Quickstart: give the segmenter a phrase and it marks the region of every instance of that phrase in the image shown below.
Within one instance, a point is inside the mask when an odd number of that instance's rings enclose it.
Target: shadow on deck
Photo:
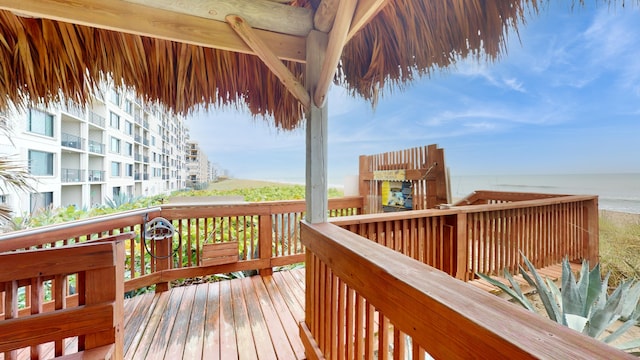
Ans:
[[[240,279],[173,288],[168,292],[138,296],[125,300],[125,359],[305,359],[304,350],[299,334],[298,323],[304,320],[304,268],[294,270],[277,272],[270,276],[256,276]]]

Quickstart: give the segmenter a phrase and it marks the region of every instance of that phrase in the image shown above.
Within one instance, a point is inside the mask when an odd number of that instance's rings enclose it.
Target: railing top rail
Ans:
[[[56,232],[61,232],[72,229],[77,229],[102,223],[106,223],[135,216],[141,216],[161,211],[161,207],[151,207],[149,208],[139,209],[111,214],[103,215],[90,218],[71,221],[58,224],[48,225],[31,229],[21,230],[3,234],[0,234],[0,252],[10,251],[35,245],[38,244],[30,244],[24,243],[25,239],[40,237],[44,235]],[[81,235],[76,233],[76,236]]]
[[[168,203],[161,205],[162,209],[185,208],[209,207],[213,206],[228,207],[246,207],[265,206],[296,205],[305,203],[305,199],[293,200],[260,201],[258,202],[236,201],[232,199],[228,201],[224,200],[219,202],[217,201],[202,202],[194,199],[194,202],[174,203],[176,204]],[[329,202],[340,202],[357,201],[363,198],[359,196],[348,196],[350,197],[329,198]]]
[[[446,209],[437,209],[417,210],[396,212],[346,216],[328,219],[330,223],[340,226],[371,223],[383,221],[387,221],[406,220],[415,218],[434,217],[444,216],[465,213],[472,213],[524,208],[531,208],[566,203],[588,201],[597,199],[598,197],[594,195],[555,195],[547,194],[550,196],[531,200],[513,201],[515,202],[457,206],[452,206]]]
[[[606,344],[508,303],[502,299],[455,279],[440,271],[329,223],[311,224],[303,222],[302,228],[304,245],[323,262],[331,267],[331,271],[383,313],[402,331],[410,336],[436,358],[469,358],[480,354],[500,358],[634,358],[629,355],[613,348]]]
[[[502,210],[544,206],[560,204],[597,200],[599,196],[595,195],[558,195],[557,197],[545,198],[530,200],[517,201],[505,203],[486,204],[457,206],[450,208],[458,210],[464,213],[470,213]]]

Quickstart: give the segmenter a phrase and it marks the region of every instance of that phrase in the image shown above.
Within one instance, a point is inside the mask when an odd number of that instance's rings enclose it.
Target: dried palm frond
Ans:
[[[100,81],[106,77],[113,79],[115,83],[134,90],[142,100],[163,105],[176,114],[185,115],[200,107],[225,106],[248,107],[253,114],[264,117],[280,129],[293,129],[301,125],[304,114],[302,107],[258,57],[242,54],[43,19],[21,17],[6,11],[0,11],[0,94],[0,109],[6,108],[10,102],[24,105],[32,101],[41,101],[46,105],[63,99],[85,104]],[[539,0],[472,0],[464,1],[442,0],[389,0],[386,6],[346,44],[336,79],[354,95],[360,96],[375,104],[381,91],[403,86],[417,77],[430,74],[436,69],[446,68],[465,57],[494,60],[504,52],[508,31],[517,31],[517,25],[524,22],[528,9],[533,13],[537,12]],[[304,64],[286,62],[287,66],[300,81],[304,80]],[[291,6],[318,8],[319,0],[293,0]]]

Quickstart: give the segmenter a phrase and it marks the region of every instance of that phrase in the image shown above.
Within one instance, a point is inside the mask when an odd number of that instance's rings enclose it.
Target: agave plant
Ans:
[[[577,281],[572,271],[567,258],[563,259],[562,268],[561,289],[557,286],[555,282],[547,278],[543,280],[536,269],[526,257],[522,255],[529,273],[520,265],[519,270],[525,280],[535,289],[550,319],[594,338],[600,339],[607,343],[611,343],[633,327],[637,325],[640,319],[640,282],[635,280],[629,280],[622,283],[610,295],[608,291],[608,285],[609,273],[602,279],[598,263],[590,272],[588,261],[583,261],[579,277]],[[533,312],[537,311],[506,268],[503,272],[511,287],[484,274],[477,274],[483,279],[498,287],[524,307]],[[627,350],[640,347],[640,338],[625,343],[613,345],[622,350]],[[608,335],[603,336],[603,332],[619,320],[623,321],[622,325],[617,328]]]

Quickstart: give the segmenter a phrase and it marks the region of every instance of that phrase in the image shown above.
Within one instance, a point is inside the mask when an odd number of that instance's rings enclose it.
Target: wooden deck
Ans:
[[[304,319],[304,269],[277,272],[267,277],[256,276],[240,279],[175,288],[160,294],[145,294],[125,301],[125,359],[304,359],[304,349],[300,339],[298,323]]]

